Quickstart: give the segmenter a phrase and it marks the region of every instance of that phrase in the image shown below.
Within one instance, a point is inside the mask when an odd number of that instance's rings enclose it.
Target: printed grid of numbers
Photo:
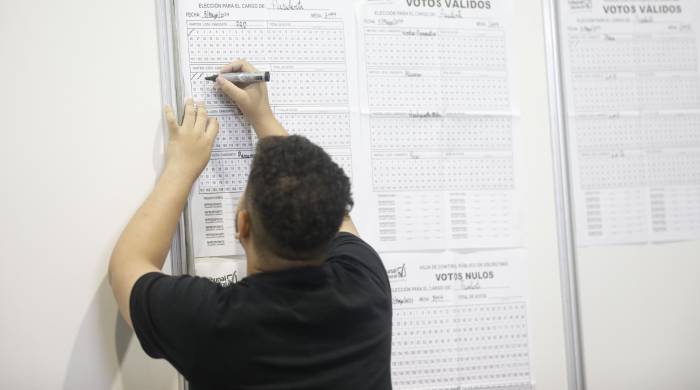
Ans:
[[[507,304],[478,305],[417,309],[398,309],[394,311],[392,343],[392,377],[396,388],[432,389],[485,384],[525,386],[529,385],[530,375],[526,305],[521,302]]]
[[[503,116],[450,116],[433,118],[429,117],[423,118],[400,116],[374,115],[370,117],[370,126],[371,146],[373,150],[433,150],[455,149],[466,151],[512,151],[512,118]]]
[[[214,147],[215,151],[240,150],[250,154],[256,140],[250,126],[239,112],[231,107],[230,100],[203,77],[218,72],[218,67],[234,58],[245,58],[252,63],[283,64],[293,64],[291,68],[274,71],[274,80],[268,87],[272,107],[297,106],[334,106],[347,107],[349,99],[347,85],[347,74],[343,67],[345,60],[345,42],[343,25],[335,22],[312,23],[304,22],[246,21],[220,21],[216,27],[203,27],[198,23],[193,23],[188,30],[187,38],[191,72],[190,83],[193,99],[203,101],[211,108],[221,108],[213,114],[220,122],[220,132]],[[347,151],[331,157],[351,176],[351,168],[348,113],[309,113],[279,114],[281,122],[293,133],[305,135],[324,147],[338,148]],[[250,158],[213,158],[200,177],[198,187],[200,193],[236,192],[244,190],[250,164]],[[331,69],[315,69],[319,64],[331,64]],[[313,72],[309,67],[309,62],[314,64]]]
[[[212,159],[199,177],[199,193],[239,192],[244,192],[250,170],[251,159],[247,158],[239,159]]]
[[[574,72],[637,72],[660,71],[696,71],[698,58],[694,39],[683,37],[662,37],[654,39],[640,38],[632,36],[618,36],[604,35],[570,40],[569,44],[571,48],[572,68]]]
[[[505,70],[506,64],[506,54],[505,39],[502,33],[488,33],[454,29],[391,28],[365,28],[365,35],[368,66],[404,67],[408,68],[421,67],[436,68],[445,67],[464,68],[472,70]]]
[[[700,149],[700,114],[659,115],[655,114],[639,116],[635,115],[623,116],[616,115],[588,116],[577,118],[574,123],[578,149],[580,153],[589,153],[599,151],[610,151],[621,150],[679,148],[694,147]]]
[[[337,148],[349,149],[351,144],[350,139],[350,122],[348,112],[334,113],[313,113],[309,114],[296,112],[292,113],[280,112],[275,114],[279,121],[290,134],[296,134],[303,135],[316,144],[324,148],[328,148],[332,149]]]
[[[415,111],[428,110],[444,112],[492,111],[507,111],[510,106],[508,81],[506,77],[496,75],[489,77],[472,76],[461,74],[444,75],[426,74],[384,74],[371,72],[368,76],[369,103],[375,110],[392,109],[403,111]]]
[[[508,156],[504,157],[446,158],[419,158],[408,156],[404,158],[395,158],[389,159],[375,158],[372,162],[372,170],[373,188],[377,191],[423,191],[446,190],[509,190],[514,188],[513,163],[512,157]]]
[[[686,74],[657,76],[618,74],[601,75],[597,74],[591,75],[574,75],[574,101],[575,107],[579,112],[592,111],[624,111],[647,110],[696,109],[700,107],[700,85],[697,74]]]
[[[251,62],[265,61],[274,62],[344,62],[345,56],[344,35],[342,27],[338,28],[328,28],[321,31],[314,28],[294,27],[294,22],[289,28],[277,27],[264,22],[249,22],[246,28],[231,27],[227,28],[194,28],[189,31],[188,38],[190,58],[191,63],[211,63],[222,64],[230,61],[235,58],[245,58]]]

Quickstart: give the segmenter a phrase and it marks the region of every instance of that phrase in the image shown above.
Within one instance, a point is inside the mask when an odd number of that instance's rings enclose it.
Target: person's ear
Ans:
[[[248,239],[250,235],[251,227],[251,223],[250,214],[245,210],[239,210],[236,216],[237,235],[237,239],[242,240]]]

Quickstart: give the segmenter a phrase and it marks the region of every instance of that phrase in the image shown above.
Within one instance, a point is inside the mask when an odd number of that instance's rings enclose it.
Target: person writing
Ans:
[[[290,136],[272,114],[265,83],[236,85],[218,76],[217,85],[237,105],[253,126],[259,139],[246,188],[237,207],[235,219],[237,237],[246,253],[248,275],[237,284],[222,287],[204,278],[189,275],[169,276],[160,272],[190,189],[208,162],[219,127],[217,120],[208,116],[204,105],[186,101],[182,123],[178,124],[171,109],[165,109],[170,135],[164,168],[154,189],[127,225],[114,248],[109,265],[109,279],[122,316],[134,330],[145,352],[151,357],[167,359],[190,383],[192,389],[390,389],[391,311],[391,294],[386,272],[377,253],[361,239],[348,213],[353,204],[348,177],[323,149],[301,136]],[[255,72],[255,68],[244,60],[238,60],[224,67],[221,72]]]

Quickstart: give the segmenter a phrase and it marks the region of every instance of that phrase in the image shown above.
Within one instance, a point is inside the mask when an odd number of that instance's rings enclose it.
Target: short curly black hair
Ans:
[[[245,198],[252,221],[252,229],[256,243],[260,248],[285,259],[300,260],[318,257],[323,253],[338,230],[346,213],[353,207],[350,182],[342,168],[337,165],[323,149],[301,135],[265,137],[258,142],[249,177]]]

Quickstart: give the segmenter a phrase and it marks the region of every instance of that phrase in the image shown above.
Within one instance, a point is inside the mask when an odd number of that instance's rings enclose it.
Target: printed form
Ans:
[[[325,0],[288,1],[177,1],[177,14],[182,94],[206,103],[210,115],[218,118],[221,126],[210,162],[192,189],[189,202],[189,216],[194,257],[243,255],[242,249],[235,239],[235,209],[246,184],[255,145],[255,135],[250,125],[228,98],[205,77],[217,73],[222,66],[237,58],[245,58],[259,69],[271,71],[271,81],[268,85],[271,105],[277,117],[290,133],[303,135],[324,148],[349,176],[353,177],[351,149],[352,129],[359,126],[351,121],[352,104],[358,100],[349,77],[355,66],[348,53],[353,53],[352,39],[348,34],[347,23],[352,23],[352,8],[332,9]]]
[[[564,68],[565,102],[567,113],[577,240],[579,245],[584,246],[696,239],[700,237],[700,63],[698,59],[700,19],[700,8],[696,1],[574,1],[568,0],[560,9],[562,51]]]
[[[517,131],[518,105],[515,92],[512,22],[512,6],[510,1],[464,2],[394,0],[378,2],[362,2],[358,8],[358,47],[360,62],[360,86],[363,139],[369,141],[370,182],[368,190],[372,212],[372,243],[381,250],[516,247],[520,245],[520,222],[518,164],[515,156]]]
[[[533,384],[530,361],[530,341],[527,310],[527,274],[526,257],[523,250],[502,250],[464,254],[449,252],[433,254],[427,262],[425,254],[413,253],[408,254],[388,253],[382,255],[392,287],[393,313],[392,358],[392,380],[395,389],[471,389],[530,390]]]

